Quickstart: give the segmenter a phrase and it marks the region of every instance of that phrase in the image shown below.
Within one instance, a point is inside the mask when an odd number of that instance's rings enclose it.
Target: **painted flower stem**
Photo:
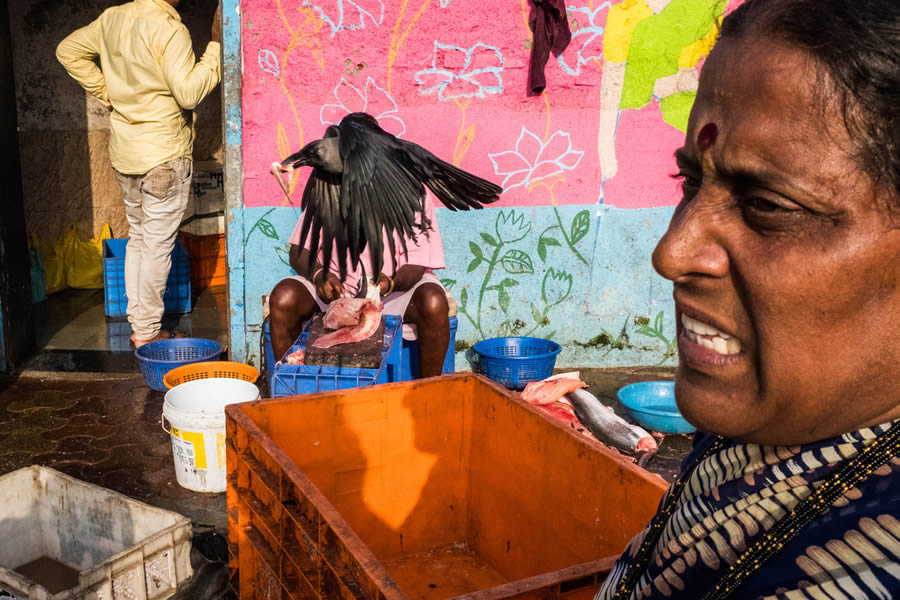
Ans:
[[[477,329],[483,334],[481,323],[483,299],[487,288],[500,254],[500,251],[505,244],[502,240],[499,240],[488,264],[488,269],[483,281],[479,292],[477,320],[478,320]]]
[[[478,322],[468,313],[466,309],[458,309],[458,312],[464,315],[472,324],[478,331],[478,332],[482,339],[486,337],[483,332]]]
[[[558,226],[566,243],[577,257],[583,264],[588,265],[588,261],[584,258],[573,244],[562,223],[561,216],[556,205],[553,209],[558,222]]]

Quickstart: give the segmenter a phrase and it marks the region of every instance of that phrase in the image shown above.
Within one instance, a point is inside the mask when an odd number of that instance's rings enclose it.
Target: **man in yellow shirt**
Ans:
[[[125,262],[125,283],[128,300],[127,313],[136,346],[173,336],[171,332],[162,330],[163,296],[171,264],[171,254],[179,226],[185,214],[191,186],[193,138],[190,113],[220,82],[221,8],[217,9],[212,26],[212,38],[200,60],[195,60],[190,35],[176,10],[180,0],[135,0],[129,3],[109,8],[96,20],[66,37],[57,48],[57,58],[73,78],[110,110],[110,158],[123,191],[130,230]]]

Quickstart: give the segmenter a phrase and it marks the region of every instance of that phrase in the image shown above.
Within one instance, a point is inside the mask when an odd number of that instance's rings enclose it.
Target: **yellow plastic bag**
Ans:
[[[65,288],[66,284],[64,251],[62,242],[49,242],[41,240],[36,235],[33,241],[33,245],[39,250],[44,268],[45,282],[45,290],[47,295],[53,294]]]
[[[93,238],[87,241],[82,241],[78,236],[75,225],[70,225],[64,240],[64,247],[66,282],[69,287],[84,289],[100,289],[104,288],[102,256],[102,240],[111,238],[111,230],[107,223],[97,238]]]

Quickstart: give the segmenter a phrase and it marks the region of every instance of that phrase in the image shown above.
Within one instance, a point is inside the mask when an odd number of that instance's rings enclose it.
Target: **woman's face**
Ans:
[[[838,107],[822,103],[829,94],[813,95],[817,82],[812,60],[803,52],[770,40],[757,41],[725,40],[716,47],[704,67],[684,146],[676,154],[684,196],[652,257],[656,270],[674,283],[679,349],[676,394],[681,413],[700,429],[757,443],[794,444],[810,442],[900,417],[900,221],[892,220],[884,206],[897,201],[896,192],[876,186],[849,154],[852,144]]]

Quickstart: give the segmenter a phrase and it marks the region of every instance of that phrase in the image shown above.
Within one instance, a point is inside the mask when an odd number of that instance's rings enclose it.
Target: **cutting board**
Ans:
[[[336,345],[329,348],[317,348],[313,346],[313,342],[320,337],[332,331],[324,329],[321,313],[314,317],[310,327],[308,341],[304,361],[308,365],[331,366],[342,367],[376,369],[380,367],[384,340],[385,322],[383,316],[376,332],[367,339],[356,342]]]

